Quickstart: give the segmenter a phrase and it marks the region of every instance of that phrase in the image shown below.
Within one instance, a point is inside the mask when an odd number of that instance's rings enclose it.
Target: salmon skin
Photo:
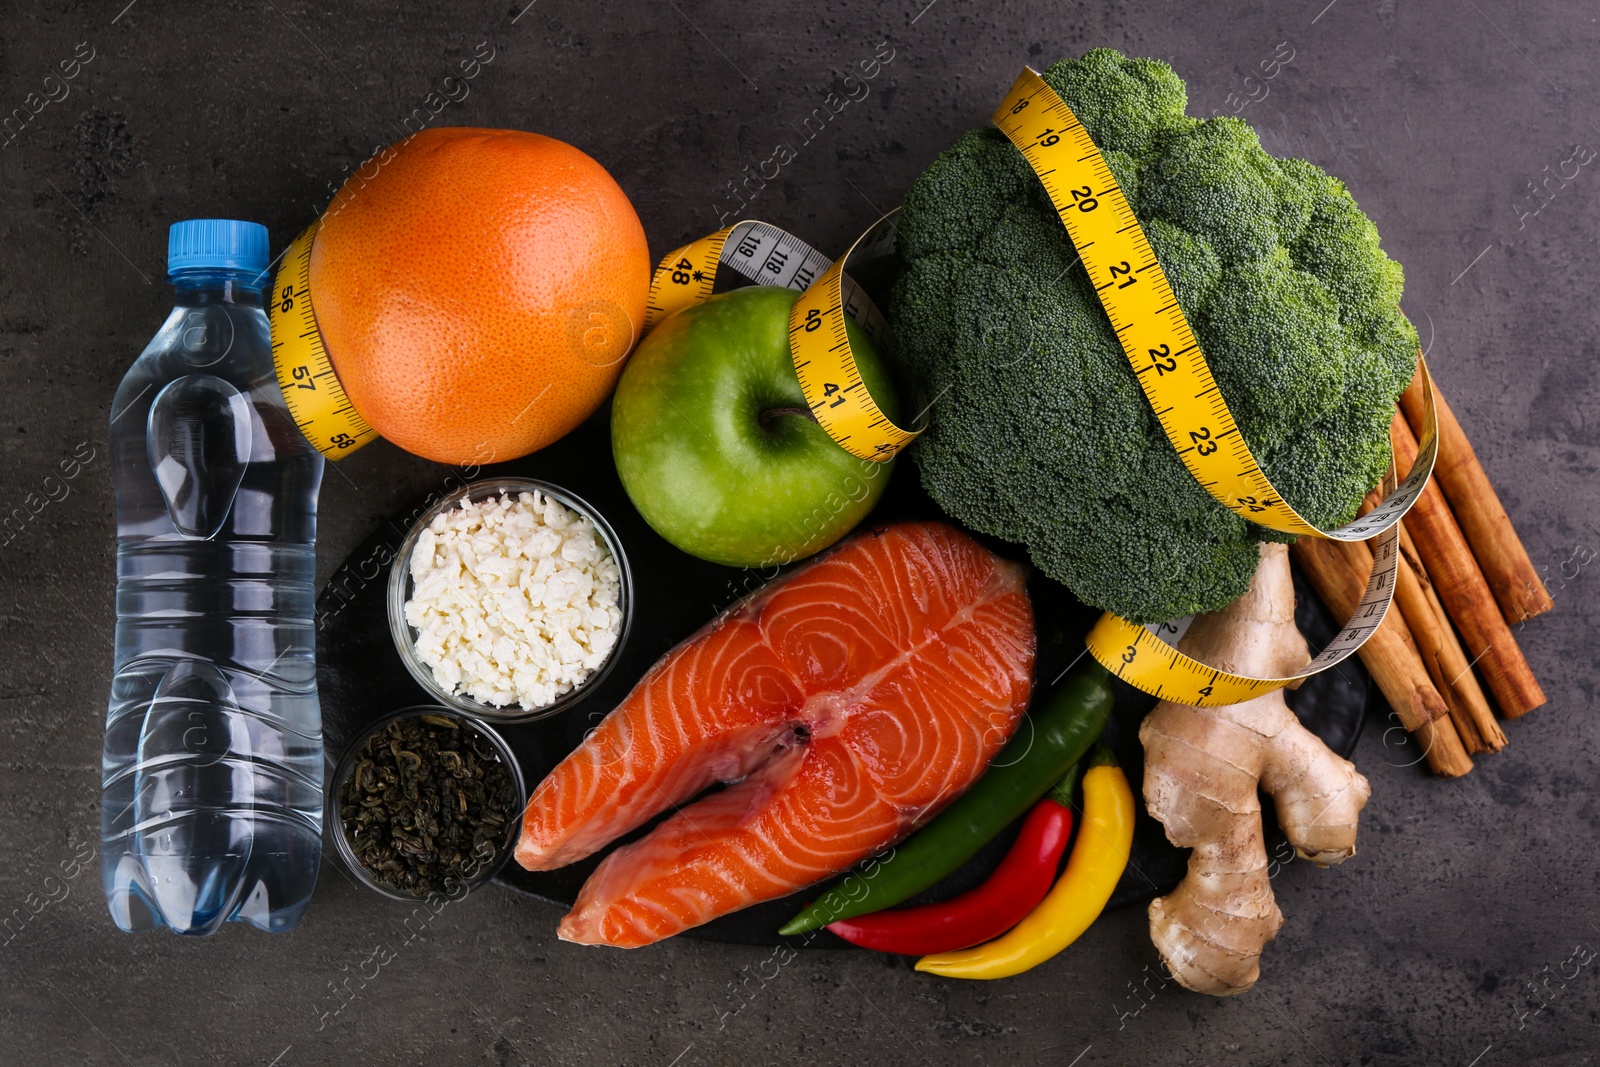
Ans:
[[[906,835],[973,783],[1012,733],[1029,700],[1036,641],[1024,572],[946,524],[899,524],[858,536],[760,590],[657,661],[623,702],[536,788],[526,810],[515,859],[530,871],[569,865],[719,781],[733,784],[678,811],[643,838],[611,853],[588,879],[557,933],[564,941],[641,947],[752,904],[781,897],[854,864]]]

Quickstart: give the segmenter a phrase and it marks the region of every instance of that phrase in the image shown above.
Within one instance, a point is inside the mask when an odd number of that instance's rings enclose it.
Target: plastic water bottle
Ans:
[[[177,305],[123,380],[112,405],[109,437],[118,529],[115,658],[103,757],[102,876],[108,904],[116,925],[130,932],[164,925],[181,934],[209,934],[231,919],[274,932],[295,926],[310,898],[319,868],[324,764],[314,656],[314,548],[317,496],[325,463],[291,421],[276,380],[262,292],[269,260],[266,229],[250,222],[202,218],[171,226],[168,265]]]

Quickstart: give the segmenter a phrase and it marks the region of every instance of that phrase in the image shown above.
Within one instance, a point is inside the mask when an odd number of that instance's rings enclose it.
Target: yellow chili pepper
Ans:
[[[924,956],[916,962],[916,970],[952,977],[975,979],[995,979],[1022,973],[1055,956],[1078,938],[1100,916],[1128,862],[1135,819],[1135,803],[1129,783],[1104,744],[1093,755],[1083,779],[1083,815],[1077,840],[1063,873],[1042,902],[1008,933],[997,939],[969,949]]]

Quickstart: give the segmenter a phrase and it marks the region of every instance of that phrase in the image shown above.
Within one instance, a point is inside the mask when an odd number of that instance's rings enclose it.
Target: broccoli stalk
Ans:
[[[987,128],[968,132],[916,181],[905,199],[899,233],[904,269],[890,297],[890,318],[904,361],[934,402],[929,427],[912,449],[926,489],[949,514],[973,528],[1024,545],[1039,568],[1086,602],[1142,623],[1220,608],[1245,592],[1256,567],[1259,541],[1286,538],[1245,521],[1212,498],[1183,466],[1149,408],[1078,258],[1037,177],[1003,134]],[[1187,118],[1185,85],[1167,64],[1098,48],[1043,73],[1088,128],[1141,221],[1245,438],[1276,487],[1305,518],[1323,526],[1347,522],[1390,464],[1389,415],[1414,371],[1417,335],[1399,310],[1402,269],[1382,252],[1376,231],[1341,183],[1311,163],[1268,156],[1250,126],[1234,118]]]

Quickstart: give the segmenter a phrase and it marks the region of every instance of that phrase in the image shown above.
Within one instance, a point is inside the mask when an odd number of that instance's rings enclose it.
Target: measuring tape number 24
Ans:
[[[1059,95],[1035,71],[1024,69],[992,119],[1024,156],[1042,184],[1075,247],[1135,375],[1165,433],[1190,473],[1221,503],[1252,522],[1282,532],[1351,542],[1372,539],[1373,571],[1354,617],[1325,649],[1302,669],[1284,678],[1257,678],[1225,672],[1187,657],[1148,629],[1108,613],[1095,625],[1088,638],[1089,649],[1098,661],[1140,690],[1181,703],[1207,707],[1240,702],[1330,668],[1356,652],[1381,623],[1391,602],[1398,559],[1396,525],[1427,485],[1437,452],[1437,429],[1431,379],[1419,358],[1426,412],[1417,461],[1398,485],[1391,469],[1378,507],[1347,525],[1325,531],[1300,516],[1275,488],[1246,444],[1139,221],[1086,128]]]

